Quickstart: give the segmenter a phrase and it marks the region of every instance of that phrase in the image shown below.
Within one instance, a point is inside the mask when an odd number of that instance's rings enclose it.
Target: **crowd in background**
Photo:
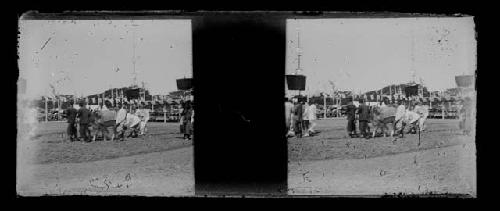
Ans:
[[[345,109],[347,121],[347,137],[358,137],[371,138],[380,135],[384,136],[388,135],[392,137],[396,135],[404,138],[404,134],[422,132],[426,130],[426,121],[429,115],[429,106],[419,101],[414,101],[400,100],[391,102],[387,97],[383,101],[376,105],[367,105],[364,99],[360,99],[357,107],[351,98]],[[309,104],[306,100],[298,98],[289,99],[285,97],[285,113],[287,137],[295,136],[299,138],[309,136],[318,132],[313,129],[316,125],[317,113],[316,103]],[[460,103],[459,116],[459,127],[465,134],[469,134],[472,129],[472,122],[473,118],[472,109],[472,100],[468,97]]]
[[[316,124],[317,114],[316,104],[313,103],[309,105],[309,103],[305,101],[301,100],[297,98],[292,98],[292,101],[285,97],[285,104],[286,126],[286,131],[288,131],[287,136],[295,136],[300,137],[304,136],[306,137],[316,133],[315,128]]]
[[[361,99],[357,108],[351,100],[347,107],[347,132],[349,137],[356,137],[360,136],[368,139],[376,136],[379,129],[382,136],[390,135],[391,136],[398,135],[402,137],[406,133],[424,132],[426,126],[425,123],[429,114],[429,107],[419,102],[414,102],[402,100],[391,103],[388,99],[384,99],[379,105],[369,106]],[[359,133],[357,132],[356,127],[357,121],[359,124]],[[391,134],[387,134],[388,131]]]
[[[126,137],[137,137],[141,135],[145,135],[147,131],[147,123],[149,120],[149,111],[144,104],[134,105],[130,105],[126,103],[118,103],[114,107],[110,101],[105,101],[104,105],[100,105],[98,109],[88,109],[84,100],[79,103],[79,109],[70,106],[64,111],[68,124],[67,133],[70,141],[83,141],[88,142],[95,141],[100,134],[103,140],[117,140],[124,141],[126,132],[130,132]],[[79,133],[76,132],[78,128]],[[73,102],[70,102],[71,106]]]
[[[150,109],[143,103],[132,104],[124,103],[117,103],[114,107],[110,101],[106,101],[97,108],[93,109],[89,109],[84,101],[79,101],[79,109],[69,106],[64,112],[68,122],[67,134],[70,141],[81,141],[88,142],[95,141],[100,137],[104,140],[119,141],[123,141],[127,138],[135,138],[146,135],[147,131],[147,124],[150,118]],[[180,120],[181,131],[184,135],[184,139],[190,140],[193,133],[194,113],[193,104],[189,101],[182,102],[182,106]],[[74,105],[71,100],[70,105]]]

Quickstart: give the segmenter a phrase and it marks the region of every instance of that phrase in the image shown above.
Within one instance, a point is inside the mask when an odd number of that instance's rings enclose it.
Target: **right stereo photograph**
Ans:
[[[476,35],[473,17],[404,17],[398,18],[363,18],[287,19],[287,38],[285,88],[284,104],[288,146],[288,195],[324,195],[376,197],[380,196],[406,194],[412,195],[443,194],[477,197],[476,184],[476,153],[475,136],[476,114]]]

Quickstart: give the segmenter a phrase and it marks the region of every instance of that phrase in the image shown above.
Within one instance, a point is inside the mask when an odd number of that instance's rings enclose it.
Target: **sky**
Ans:
[[[421,79],[425,86],[432,91],[437,91],[455,87],[454,75],[473,74],[476,70],[476,44],[473,17],[455,17],[453,18],[399,18],[363,19],[359,18],[343,19],[293,19],[287,20],[287,43],[286,70],[287,74],[295,73],[298,66],[298,52],[301,52],[299,74],[306,75],[306,93],[313,94],[331,90],[330,80],[339,90],[349,90],[357,92],[362,92],[379,89],[390,84],[406,83],[413,79],[411,70],[415,70],[417,82]],[[300,43],[300,50],[296,49]]]
[[[19,25],[19,44],[18,48],[20,77],[26,79],[26,96],[35,98],[52,92],[49,84],[53,84],[57,94],[66,94],[87,95],[100,93],[112,87],[123,87],[131,85],[133,81],[134,36],[136,45],[135,49],[137,81],[140,86],[142,81],[152,94],[166,94],[177,89],[175,79],[192,76],[191,41],[191,20],[20,20]]]
[[[287,24],[286,74],[295,73],[297,68],[297,34],[300,34],[301,74],[307,75],[307,94],[316,94],[331,90],[330,81],[339,89],[359,92],[379,89],[393,83],[406,83],[412,79],[412,69],[415,70],[417,80],[422,79],[424,84],[432,91],[455,87],[454,75],[471,74],[476,70],[476,44],[473,17],[456,17],[452,18],[398,18],[364,19],[360,18],[342,19],[288,19]],[[79,96],[100,93],[108,88],[129,86],[133,81],[133,44],[135,33],[136,49],[135,47],[137,80],[139,84],[143,81],[152,94],[166,94],[177,89],[175,79],[192,76],[192,63],[191,24],[190,20],[21,20],[19,24],[19,62],[20,77],[26,79],[26,97],[38,97],[52,92],[49,84],[53,84],[57,94],[75,94]]]

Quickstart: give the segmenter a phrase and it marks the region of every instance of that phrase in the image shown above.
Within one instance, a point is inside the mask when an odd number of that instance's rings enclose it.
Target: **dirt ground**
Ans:
[[[46,195],[132,195],[155,196],[185,196],[194,195],[194,182],[193,151],[192,142],[183,140],[182,135],[178,133],[178,124],[149,123],[149,135],[143,138],[130,138],[123,142],[100,141],[88,143],[66,141],[62,135],[66,124],[61,122],[40,123],[36,128],[32,139],[24,140],[18,140],[18,174],[17,189],[19,194],[29,196]]]
[[[411,134],[395,141],[388,137],[382,137],[370,139],[356,138],[346,138],[345,133],[346,120],[319,120],[317,129],[321,132],[314,137],[294,138],[289,138],[289,175],[288,182],[289,194],[296,195],[364,195],[368,196],[390,194],[467,194],[471,196],[476,196],[476,162],[474,136],[467,136],[460,134],[457,120],[428,120],[428,130],[421,134],[419,146],[418,135]]]
[[[136,138],[129,138],[122,142],[98,141],[90,143],[80,142],[76,142],[70,143],[64,135],[64,123],[48,123],[38,130],[33,140],[34,142],[38,143],[38,149],[34,160],[35,164],[62,163],[75,163],[95,161],[105,159],[109,159],[132,155],[143,154],[154,152],[158,152],[191,146],[193,141],[183,139],[183,135],[179,133],[179,125],[174,123],[149,123],[148,132],[147,136]]]
[[[367,140],[360,138],[345,138],[346,120],[319,120],[317,130],[321,132],[314,137],[289,138],[289,162],[288,193],[292,195],[363,195],[404,194],[455,193],[476,195],[476,161],[474,137],[460,134],[457,120],[428,120],[428,131],[421,134],[419,146],[418,135],[406,135],[405,138],[396,140],[381,137]],[[63,136],[66,124],[61,122],[48,122],[21,126],[18,133],[17,186],[18,193],[25,196],[54,195],[127,195],[160,196],[194,196],[194,175],[192,142],[183,140],[182,135],[178,133],[178,124],[150,123],[150,134],[143,138],[137,138],[118,143],[106,141],[87,143],[64,141]]]

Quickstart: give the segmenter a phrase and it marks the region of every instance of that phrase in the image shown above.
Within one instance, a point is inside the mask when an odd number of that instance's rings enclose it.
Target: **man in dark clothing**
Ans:
[[[296,137],[301,138],[302,136],[302,131],[303,125],[302,127],[303,119],[303,107],[302,103],[297,97],[297,101],[295,105],[294,106],[293,115],[294,113],[294,130]]]
[[[68,125],[67,128],[67,134],[70,140],[70,141],[74,141],[78,140],[77,134],[77,130],[76,121],[77,111],[73,106],[73,101],[69,101],[69,105],[67,109],[63,112],[66,116]]]
[[[369,129],[368,125],[370,118],[370,108],[365,104],[364,99],[360,99],[359,103],[360,102],[361,103],[358,109],[358,114],[359,126],[360,132],[363,137],[368,139],[369,137]]]
[[[191,140],[191,136],[193,132],[192,124],[192,120],[193,110],[191,106],[191,102],[188,100],[184,105],[183,110],[181,114],[183,117],[184,138],[186,140]]]
[[[356,117],[356,107],[353,103],[352,100],[352,98],[347,106],[346,111],[346,113],[348,122],[347,127],[347,131],[349,136],[352,137],[356,134],[356,123],[355,125]]]
[[[79,118],[80,132],[80,136],[85,142],[89,142],[90,141],[88,136],[89,132],[90,132],[88,128],[89,126],[91,114],[90,110],[88,110],[85,106],[85,102],[83,101],[82,100],[79,104],[80,108],[77,113],[77,118]]]

